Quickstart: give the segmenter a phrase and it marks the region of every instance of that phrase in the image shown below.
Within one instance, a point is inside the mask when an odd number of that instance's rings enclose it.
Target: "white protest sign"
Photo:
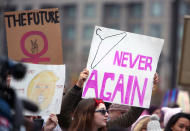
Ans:
[[[87,98],[93,97],[100,98],[107,102],[115,103],[147,108],[149,107],[151,98],[153,83],[153,77],[155,73],[160,54],[163,46],[164,40],[147,36],[135,34],[127,32],[100,27],[96,26],[93,37],[89,56],[87,66],[88,71],[89,69],[89,76],[84,85],[82,97]]]
[[[24,63],[27,67],[27,72],[25,77],[23,80],[19,81],[12,79],[10,85],[14,88],[15,88],[18,95],[20,97],[26,98],[32,101],[37,104],[40,108],[40,112],[36,114],[31,113],[29,112],[25,112],[25,115],[41,115],[39,116],[45,115],[49,115],[50,113],[59,114],[60,112],[63,92],[65,80],[65,65],[48,65],[36,64],[32,64]]]

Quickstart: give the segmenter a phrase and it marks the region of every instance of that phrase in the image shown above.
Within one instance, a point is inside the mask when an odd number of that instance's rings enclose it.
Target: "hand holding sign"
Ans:
[[[54,114],[50,114],[48,119],[46,123],[45,122],[44,131],[50,131],[54,129],[58,124],[58,119],[56,115]]]
[[[89,76],[89,72],[86,68],[84,69],[83,70],[80,74],[80,75],[76,84],[78,87],[82,88],[84,83],[88,77]]]
[[[159,84],[160,80],[159,81],[159,77],[157,73],[155,73],[154,76],[154,80],[153,84],[155,85]]]

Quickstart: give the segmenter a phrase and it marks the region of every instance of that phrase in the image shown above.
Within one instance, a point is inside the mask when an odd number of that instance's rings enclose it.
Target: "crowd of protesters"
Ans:
[[[84,99],[81,98],[83,85],[89,75],[89,71],[85,68],[80,74],[78,80],[74,86],[68,91],[66,93],[63,97],[60,114],[56,115],[51,113],[45,121],[41,116],[25,116],[25,126],[23,130],[31,131],[35,129],[30,125],[34,124],[34,126],[39,126],[38,130],[49,131],[163,131],[190,131],[190,114],[184,113],[181,108],[176,108],[162,107],[153,106],[151,105],[149,109],[146,109],[138,107],[131,107],[126,105],[114,104],[110,104],[104,103],[104,101],[100,99],[96,98],[92,98]],[[0,130],[6,131],[5,127],[2,123],[2,116],[6,117],[2,109],[3,104],[0,100]],[[159,84],[159,79],[157,74],[155,74],[154,79],[154,85]]]

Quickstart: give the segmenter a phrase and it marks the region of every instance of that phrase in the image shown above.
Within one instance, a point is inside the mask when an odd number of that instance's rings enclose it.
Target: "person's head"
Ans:
[[[161,109],[164,113],[164,126],[165,128],[167,124],[171,117],[178,113],[182,112],[182,109],[180,108],[172,108],[166,107],[162,107],[162,109]]]
[[[155,114],[151,115],[150,117],[150,115],[146,115],[140,116],[136,122],[132,125],[131,131],[161,131],[161,129],[159,121],[159,117]]]
[[[95,99],[92,98],[88,99],[84,99],[80,101],[76,108],[74,113],[73,120],[69,129],[71,131],[88,131],[93,129],[96,128],[101,131],[103,131],[105,130],[107,121],[108,115],[105,105],[103,101],[99,99]]]
[[[161,118],[161,114],[162,115],[160,107],[156,106],[150,106],[148,110],[147,108],[147,113],[148,111],[149,115],[155,114],[160,118]]]
[[[32,122],[34,119],[40,119],[42,117],[40,116],[25,116],[25,118]]]
[[[108,109],[109,113],[110,114],[108,114],[110,119],[112,119],[112,120],[118,117],[129,110],[129,107],[127,105],[113,104],[109,107],[109,111]]]
[[[146,131],[147,129],[147,125],[150,120],[150,115],[142,115],[144,116],[140,116],[137,120],[132,126],[131,131]]]
[[[165,128],[165,131],[189,131],[190,129],[190,114],[182,113],[178,113],[174,115],[169,119],[169,120]]]
[[[34,131],[32,130],[38,131],[42,130],[43,122],[45,121],[40,117],[42,116],[25,116],[24,119],[25,117],[24,125],[27,131]]]
[[[147,125],[147,131],[162,131],[160,122],[159,121],[159,116],[155,114],[154,114],[150,116],[150,120]]]

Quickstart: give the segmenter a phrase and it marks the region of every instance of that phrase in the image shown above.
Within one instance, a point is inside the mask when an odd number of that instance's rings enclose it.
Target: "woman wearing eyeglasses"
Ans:
[[[141,114],[144,109],[144,108],[135,107],[131,107],[128,112],[125,113],[115,119],[107,121],[108,117],[108,113],[107,113],[105,105],[102,100],[96,99],[85,99],[81,100],[82,90],[83,85],[89,74],[89,71],[85,68],[80,74],[79,78],[75,86],[68,91],[64,97],[62,102],[62,106],[60,114],[58,115],[59,125],[64,129],[68,129],[69,127],[69,131],[103,131],[110,128],[116,127],[127,128],[133,124],[138,118]],[[72,112],[73,113],[74,113],[73,117],[71,117]]]
[[[75,111],[74,114],[73,118],[74,118],[69,129],[69,131],[105,131],[106,129],[106,125],[108,117],[108,115],[104,102],[100,99],[96,99],[90,98],[92,99],[85,99],[79,102],[78,106],[77,106]]]

